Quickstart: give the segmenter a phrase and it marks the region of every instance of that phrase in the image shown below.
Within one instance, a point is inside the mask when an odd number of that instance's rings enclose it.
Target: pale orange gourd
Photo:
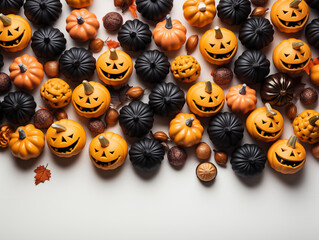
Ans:
[[[319,86],[319,65],[314,65],[314,66],[310,68],[310,79],[312,82],[313,83],[318,86]]]
[[[215,0],[186,0],[183,6],[184,16],[191,26],[198,27],[203,27],[211,23],[216,15]]]
[[[250,111],[254,109],[257,102],[256,91],[245,84],[239,84],[241,85],[231,87],[229,91],[226,96],[226,99],[228,107],[230,108],[232,112],[237,113],[241,113],[245,114]]]

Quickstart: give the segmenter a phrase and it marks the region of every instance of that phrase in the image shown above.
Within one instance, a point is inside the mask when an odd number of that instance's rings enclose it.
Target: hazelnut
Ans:
[[[93,118],[94,119],[90,119],[88,123],[88,127],[89,131],[90,131],[94,134],[99,134],[103,133],[105,129],[105,125],[103,121],[99,119]]]
[[[55,117],[57,120],[68,119],[68,116],[66,112],[64,111],[66,110],[60,109],[55,112]]]
[[[265,14],[269,9],[270,8],[259,7],[257,7],[252,11],[251,16],[258,17],[263,17]]]
[[[102,39],[98,38],[91,40],[91,43],[90,41],[89,47],[90,51],[94,52],[92,53],[97,53],[101,51],[104,45],[104,41]]]
[[[319,159],[319,143],[317,143],[313,145],[311,150],[312,152],[312,154],[314,157]]]
[[[10,77],[5,73],[1,72],[0,75],[0,95],[2,95],[8,92],[9,92],[10,89],[12,84],[11,83]]]
[[[188,54],[192,53],[196,48],[198,44],[198,41],[199,39],[197,35],[191,35],[188,39],[186,43],[186,47],[187,53]]]
[[[210,158],[212,152],[210,147],[207,143],[203,142],[202,142],[200,143],[199,143],[195,150],[197,158],[201,160],[206,160]]]
[[[34,124],[36,128],[43,129],[48,129],[53,123],[54,122],[54,118],[50,111],[43,109],[37,110],[33,117]]]
[[[213,73],[213,78],[214,82],[218,85],[227,85],[231,82],[233,78],[233,74],[232,70],[226,67],[219,67],[215,69]]]
[[[186,152],[183,148],[177,146],[173,146],[175,147],[170,148],[167,153],[167,157],[169,162],[172,166],[179,167],[185,164],[186,161],[188,156]]]
[[[121,15],[119,13],[115,12],[108,12],[102,19],[104,28],[108,31],[118,31],[121,27],[123,23],[123,19]]]
[[[199,180],[204,182],[208,182],[213,180],[216,178],[217,174],[217,170],[214,164],[209,162],[204,162],[199,164],[196,169],[196,174]]]
[[[53,77],[57,77],[59,74],[59,63],[56,61],[49,61],[44,64],[44,70],[47,76],[53,78]]]
[[[11,139],[11,135],[14,131],[13,127],[8,125],[4,125],[0,127],[0,146],[1,148],[5,148],[8,147],[10,139]]]
[[[168,141],[168,137],[166,133],[162,131],[159,131],[153,134],[154,139],[155,139],[161,142],[166,142]]]
[[[300,97],[300,101],[305,105],[311,105],[316,103],[318,99],[318,94],[316,90],[312,88],[306,88],[301,92]]]
[[[294,120],[295,116],[296,118],[297,112],[297,108],[295,104],[294,103],[290,103],[285,109],[286,116],[291,120]]]
[[[144,89],[143,89],[140,87],[131,87],[126,93],[127,96],[131,99],[136,100],[140,99],[143,95],[144,93]]]
[[[105,118],[105,121],[108,127],[109,126],[113,126],[117,124],[118,120],[119,114],[117,110],[112,108],[108,108],[110,109],[106,112]]]
[[[214,156],[216,163],[220,165],[226,165],[228,158],[228,157],[227,153],[226,153],[222,151],[218,151],[214,150],[214,154],[215,152]]]
[[[257,6],[263,6],[267,4],[268,2],[268,0],[251,0],[251,3]]]

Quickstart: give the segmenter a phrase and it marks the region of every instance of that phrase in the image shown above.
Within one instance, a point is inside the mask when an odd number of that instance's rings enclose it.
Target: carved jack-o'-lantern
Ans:
[[[275,170],[284,174],[294,174],[302,169],[306,161],[306,152],[304,148],[300,143],[296,142],[297,138],[294,134],[288,139],[281,139],[276,142],[269,148],[267,156],[270,166]]]
[[[180,81],[189,83],[194,81],[200,76],[201,70],[200,64],[198,62],[195,58],[189,55],[182,55],[175,58],[171,65],[171,70],[174,77],[176,79]]]
[[[98,58],[96,66],[96,70],[99,77],[104,83],[108,85],[119,86],[124,85],[129,79],[132,73],[133,69],[133,65],[131,57],[123,51],[111,49],[104,53]]]
[[[237,51],[238,47],[238,42],[236,37],[233,32],[227,29],[223,28],[216,27],[213,29],[209,30],[201,37],[199,45],[200,51],[203,57],[210,63],[218,65],[222,65],[230,62],[235,55]]]
[[[187,103],[191,111],[197,115],[201,117],[208,117],[212,116],[216,114],[223,108],[225,101],[225,96],[223,91],[218,85],[214,84],[209,81],[205,82],[199,82],[195,84],[188,90],[187,95]]]
[[[105,113],[105,111],[109,108],[110,102],[111,97],[109,92],[106,87],[99,83],[91,81],[92,82],[84,81],[74,89],[72,96],[72,103],[77,113],[82,116],[89,118],[95,118],[100,116]]]
[[[298,138],[300,141],[312,144],[319,142],[319,113],[313,110],[305,110],[296,117],[293,122],[293,129],[295,134]]]
[[[302,41],[297,39],[289,38],[291,39],[284,40],[279,44],[275,47],[273,54],[273,62],[278,71],[290,74],[296,74],[301,72],[309,63],[311,59],[311,51],[308,45]]]
[[[84,147],[86,142],[86,135],[84,130],[82,126],[78,123],[72,120],[67,119],[63,119],[55,122],[51,125],[47,131],[46,136],[47,145],[54,154],[60,157],[70,157],[76,155],[80,153]]]
[[[281,114],[276,110],[272,109],[269,103],[265,103],[265,107],[260,107],[254,110],[248,117],[246,121],[246,127],[249,134],[254,138],[260,141],[269,142],[277,140],[281,135],[283,131],[284,125],[284,120]]]
[[[99,135],[94,138],[91,142],[89,148],[89,154],[91,159],[95,166],[104,170],[113,170],[121,166],[125,162],[127,155],[128,151],[128,147],[126,141],[119,135],[115,133],[111,132],[107,132]]]

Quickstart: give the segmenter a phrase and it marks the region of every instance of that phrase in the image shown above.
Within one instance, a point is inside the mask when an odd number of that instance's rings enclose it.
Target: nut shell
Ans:
[[[97,53],[101,51],[104,45],[104,41],[102,39],[98,38],[91,40],[89,46],[89,50],[93,52],[93,53]]]
[[[103,24],[104,28],[108,31],[118,31],[121,27],[123,23],[123,19],[121,15],[119,13],[115,12],[109,12],[102,18],[103,22]]]
[[[217,170],[214,164],[213,164],[209,162],[204,162],[199,164],[196,169],[196,174],[199,180],[205,182],[209,182],[215,179],[217,175]]]
[[[57,121],[64,119],[68,119],[68,115],[65,110],[61,109],[60,109],[55,112],[55,116],[56,120],[59,120]]]
[[[168,136],[165,132],[161,131],[159,131],[155,133],[154,132],[153,136],[155,139],[161,142],[167,142],[168,140]]]
[[[171,165],[177,167],[179,167],[185,164],[186,161],[188,156],[186,152],[183,148],[177,146],[173,146],[175,147],[170,148],[167,153],[168,160]]]
[[[201,144],[200,142],[196,148],[196,154],[197,158],[199,158],[201,160],[206,160],[210,158],[212,152],[210,147],[207,143],[203,142],[201,142]]]
[[[47,76],[51,78],[57,77],[59,74],[59,63],[56,61],[49,61],[44,64],[44,70]]]
[[[105,124],[102,120],[94,118],[93,118],[91,119],[90,119],[88,123],[88,127],[89,131],[93,133],[94,134],[100,134],[104,132],[105,128]]]
[[[110,109],[106,112],[105,118],[105,121],[108,127],[109,126],[113,126],[117,124],[118,120],[119,114],[117,110],[112,108],[108,108]]]
[[[186,47],[187,53],[188,55],[193,52],[196,48],[198,44],[199,39],[198,35],[191,35],[188,39],[186,43]]]
[[[295,104],[294,103],[290,103],[285,109],[285,113],[287,117],[291,120],[294,120],[295,116],[296,118],[297,112],[297,108]]]
[[[301,92],[300,97],[300,101],[305,105],[311,105],[316,103],[318,99],[318,94],[316,90],[312,88],[306,88]]]
[[[0,75],[0,95],[6,94],[10,89],[12,84],[9,76],[5,73],[1,72]]]
[[[317,158],[318,160],[319,158],[319,143],[317,143],[313,145],[311,150],[313,157]]]
[[[138,100],[139,99],[143,96],[144,92],[144,91],[145,90],[140,87],[131,87],[126,93],[126,95],[130,98],[134,100]]]
[[[231,82],[233,78],[233,74],[232,70],[226,67],[219,67],[215,69],[213,73],[213,78],[214,82],[218,85],[227,85]]]
[[[215,153],[214,156],[216,163],[220,165],[226,165],[227,161],[228,161],[228,157],[227,153],[226,153],[223,151],[216,151],[214,150]]]
[[[48,129],[53,123],[54,122],[54,118],[50,111],[43,109],[37,110],[33,117],[34,124],[36,128],[43,129]]]
[[[8,147],[10,139],[11,139],[11,135],[14,131],[13,127],[8,125],[3,125],[2,127],[1,125],[0,132],[0,148],[4,148]]]

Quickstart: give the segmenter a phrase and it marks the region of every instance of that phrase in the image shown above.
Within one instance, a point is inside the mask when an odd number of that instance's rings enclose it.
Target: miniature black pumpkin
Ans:
[[[155,113],[164,116],[174,116],[181,111],[185,103],[185,95],[183,90],[182,90],[176,85],[170,82],[168,83],[160,83],[155,86],[152,90],[151,94],[149,96],[149,104]]]
[[[219,113],[215,116],[214,116],[210,119],[209,124],[207,131],[210,138],[213,143],[213,144],[222,149],[231,147],[236,145],[240,142],[243,137],[243,134],[244,128],[242,123],[235,113],[226,112],[224,113]]]
[[[150,50],[148,51],[144,51],[137,59],[135,63],[135,67],[137,75],[144,81],[147,82],[156,83],[161,81],[164,80],[169,72],[170,66],[170,64],[167,57],[164,53],[157,50]]]
[[[32,118],[35,113],[36,104],[32,95],[29,94],[22,91],[18,91],[14,92],[11,92],[6,95],[2,103],[2,109],[6,117],[9,122],[15,124],[22,125],[29,122]]]
[[[307,25],[306,28],[305,32],[307,40],[312,46],[319,49],[319,18],[312,20],[312,22]],[[318,0],[318,4],[319,4],[319,0]]]
[[[81,48],[73,47],[62,54],[59,60],[59,66],[61,73],[63,73],[67,79],[69,79],[75,82],[82,82],[83,80],[87,80],[91,78],[91,77],[94,73],[95,70],[96,60],[93,56],[91,52],[83,48]]]
[[[312,8],[317,10],[318,12],[319,10],[319,0],[306,0],[307,4]]]
[[[3,58],[3,56],[0,52],[0,71],[1,69],[4,65]]]
[[[251,11],[251,5],[249,0],[220,0],[218,5],[217,8],[218,12],[218,16],[221,20],[223,22],[229,25],[238,25],[242,23],[246,20],[249,15]]]
[[[19,12],[20,8],[23,6],[24,0],[1,0],[0,3],[0,13],[2,13],[6,15],[9,14],[15,13],[15,14]]]
[[[32,41],[31,46],[36,56],[39,57],[50,59],[57,57],[62,54],[66,47],[66,39],[64,38],[64,34],[58,29],[48,26],[46,27],[40,28],[39,30],[35,31],[31,39]]]
[[[269,74],[270,70],[270,62],[262,52],[255,50],[247,50],[242,53],[242,54],[235,62],[235,64],[234,71],[239,80],[247,84],[253,84],[258,83],[263,81],[265,77]]]
[[[249,49],[257,49],[255,50],[261,49],[269,45],[273,40],[274,30],[272,25],[269,20],[262,17],[254,17],[247,19],[242,25],[239,32],[239,39],[244,46]]]
[[[258,146],[254,144],[246,144],[244,145],[239,147],[235,149],[231,156],[231,158],[230,162],[232,166],[232,168],[236,174],[242,177],[251,177],[257,175],[261,173],[265,167],[266,161],[266,157],[262,149]]]
[[[143,17],[149,20],[156,21],[162,20],[171,10],[173,6],[173,0],[136,0],[137,10],[141,13]]]
[[[2,103],[0,100],[0,123],[1,123],[3,119],[4,113],[2,109]]]
[[[122,26],[119,32],[118,33],[118,39],[122,47],[128,50],[135,51],[144,50],[151,41],[152,36],[152,32],[150,30],[148,25],[144,23],[137,19],[132,20],[134,21],[130,20],[126,21]]]
[[[145,138],[144,138],[132,144],[131,148],[129,152],[130,161],[135,168],[141,171],[152,171],[158,168],[160,165],[164,157],[165,153],[165,149],[162,144],[158,141],[153,139]]]
[[[293,81],[292,79],[288,77],[288,75],[281,73],[276,73],[278,74],[273,74],[267,77],[264,82],[261,88],[261,96],[262,100],[264,103],[268,103],[273,106],[283,106],[287,104],[293,99],[294,91]]]
[[[147,134],[153,126],[154,119],[153,116],[154,114],[152,110],[149,105],[144,103],[140,101],[133,101],[128,105],[123,107],[120,111],[119,119],[119,123],[122,129],[125,134],[131,137],[141,137]]]
[[[26,17],[33,23],[39,25],[52,25],[59,17],[62,12],[62,5],[60,1],[61,0],[26,0],[25,4],[24,5],[24,12]]]

